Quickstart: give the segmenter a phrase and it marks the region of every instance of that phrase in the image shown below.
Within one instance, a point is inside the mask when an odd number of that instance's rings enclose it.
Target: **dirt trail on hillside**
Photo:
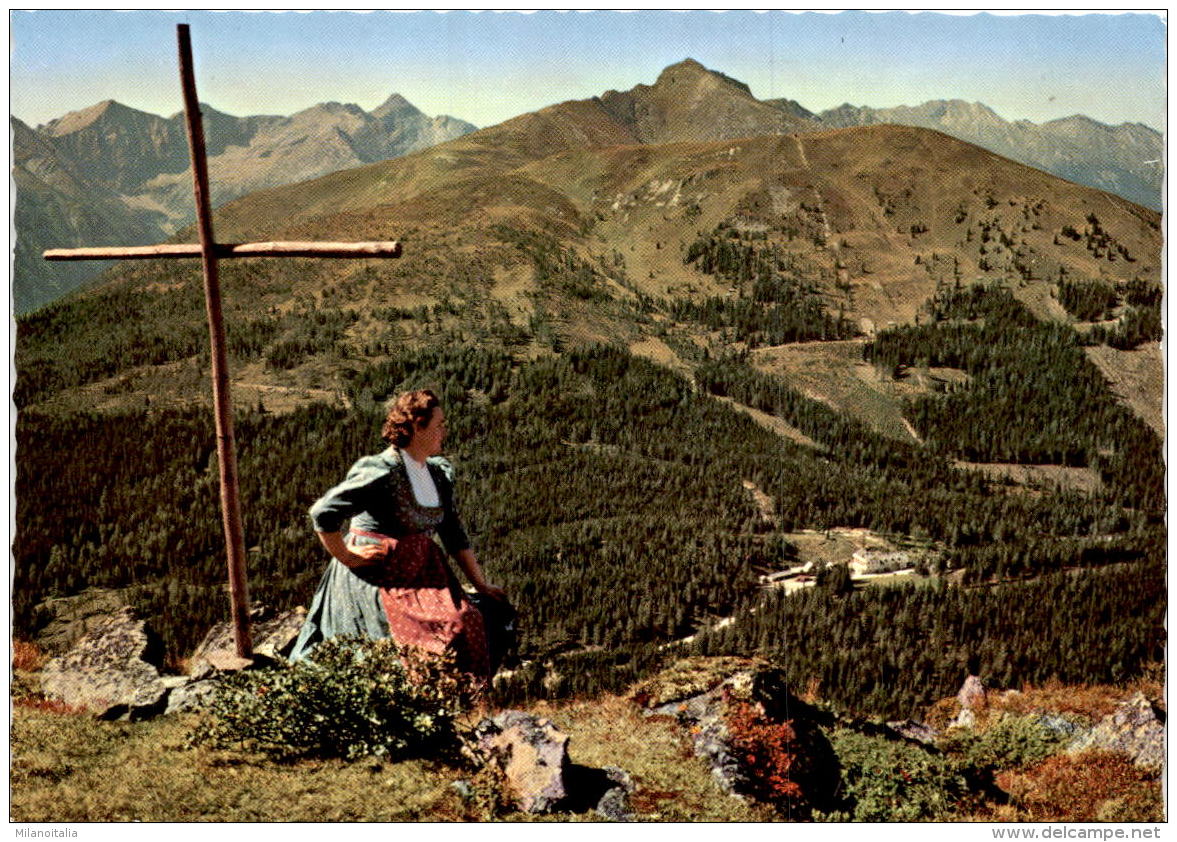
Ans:
[[[775,434],[799,444],[819,450],[825,450],[824,446],[809,437],[798,428],[794,427],[778,417],[738,402],[728,397],[712,395],[714,399],[727,404],[749,416],[757,423]]]

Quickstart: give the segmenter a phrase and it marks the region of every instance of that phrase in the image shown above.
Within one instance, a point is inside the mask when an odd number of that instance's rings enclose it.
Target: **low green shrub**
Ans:
[[[1052,728],[1051,721],[1040,715],[1017,716],[1003,715],[988,724],[983,730],[955,729],[939,740],[938,747],[958,760],[962,765],[979,770],[1004,770],[1035,764],[1056,753],[1073,737],[1074,727],[1060,717]]]
[[[244,748],[283,758],[343,756],[349,760],[368,755],[396,760],[408,757],[453,756],[459,744],[455,720],[470,704],[474,691],[469,681],[454,669],[452,657],[425,655],[386,640],[373,641],[350,637],[337,637],[319,644],[308,658],[291,665],[237,673],[223,679],[205,720],[191,733],[191,744],[222,748]]]
[[[889,822],[935,821],[946,817],[967,793],[966,781],[949,760],[915,745],[862,734],[849,729],[835,729],[828,735],[841,767],[841,795],[844,807],[836,811],[816,815],[819,820]]]

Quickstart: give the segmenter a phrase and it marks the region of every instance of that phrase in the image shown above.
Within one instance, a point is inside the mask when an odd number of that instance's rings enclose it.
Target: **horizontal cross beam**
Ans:
[[[216,258],[267,257],[279,257],[396,258],[402,255],[402,247],[400,241],[348,242],[314,242],[216,243],[213,248]],[[201,258],[202,249],[200,244],[163,244],[137,247],[93,247],[66,249],[51,249],[43,251],[43,258],[52,261],[159,259],[164,258]]]

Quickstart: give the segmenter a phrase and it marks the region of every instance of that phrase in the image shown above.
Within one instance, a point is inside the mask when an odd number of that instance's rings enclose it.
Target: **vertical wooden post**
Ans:
[[[180,67],[187,129],[192,164],[197,217],[211,349],[212,383],[216,425],[221,500],[227,555],[231,603],[231,614],[238,657],[252,658],[252,645],[249,624],[249,602],[239,496],[232,412],[217,262],[213,232],[206,154],[200,106],[196,91],[189,27],[186,23],[177,25]]]

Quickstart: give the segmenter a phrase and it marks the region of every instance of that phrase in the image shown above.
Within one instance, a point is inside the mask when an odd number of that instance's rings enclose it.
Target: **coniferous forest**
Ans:
[[[998,290],[947,293],[933,303],[931,324],[883,332],[866,353],[878,366],[957,365],[971,374],[961,390],[912,402],[905,410],[927,440],[922,447],[886,438],[752,368],[738,353],[707,359],[692,381],[614,347],[594,346],[529,360],[446,340],[350,372],[348,409],[317,404],[274,415],[261,406],[239,413],[236,424],[252,600],[281,608],[308,603],[327,560],[312,533],[306,509],[358,456],[379,451],[383,400],[404,388],[432,387],[443,397],[463,519],[491,579],[506,587],[521,613],[523,666],[499,691],[508,699],[619,690],[667,659],[693,652],[765,653],[850,711],[904,716],[954,690],[967,669],[1009,686],[1053,678],[1076,682],[1124,680],[1162,657],[1164,603],[1163,475],[1158,437],[1112,401],[1070,335],[1039,326]],[[213,430],[207,411],[145,408],[137,412],[50,414],[28,407],[19,415],[14,619],[17,635],[30,635],[44,620],[37,603],[93,586],[124,587],[161,633],[172,661],[185,657],[211,623],[227,615]],[[785,531],[858,526],[938,541],[946,549],[937,569],[914,585],[855,590],[820,586],[789,599],[762,589],[757,574],[785,566],[792,553]],[[956,457],[1034,459],[1094,466],[1105,479],[1100,493],[1021,494],[951,465]],[[725,395],[788,421],[823,446],[819,451],[781,438],[706,393]],[[743,482],[753,482],[775,501],[775,525],[761,518]],[[999,443],[967,420],[1004,412]]]

